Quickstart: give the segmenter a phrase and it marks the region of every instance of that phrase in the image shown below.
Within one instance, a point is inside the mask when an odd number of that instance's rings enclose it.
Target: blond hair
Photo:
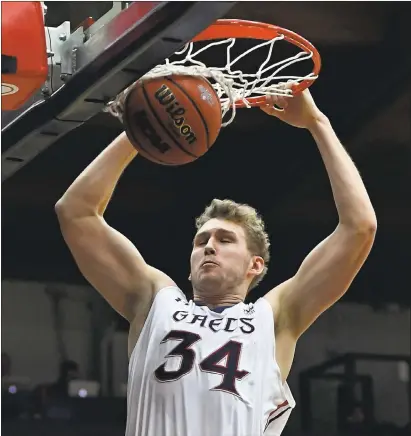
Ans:
[[[259,275],[254,278],[249,287],[249,291],[258,285],[267,273],[267,267],[270,257],[269,249],[270,244],[268,235],[265,230],[265,225],[257,210],[250,206],[245,204],[240,204],[228,199],[222,200],[214,199],[206,208],[202,214],[196,220],[197,231],[208,221],[214,218],[227,220],[240,225],[244,229],[246,236],[246,240],[249,251],[254,255],[261,256],[264,260],[265,265],[263,270]]]

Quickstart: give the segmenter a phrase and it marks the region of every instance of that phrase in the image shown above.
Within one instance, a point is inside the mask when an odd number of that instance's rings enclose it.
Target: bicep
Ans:
[[[156,280],[169,280],[166,275],[148,265],[131,241],[119,232],[108,225],[102,217],[94,216],[81,218],[69,222],[59,221],[63,236],[73,256],[78,267],[85,278],[108,302],[116,311],[130,321],[133,317],[136,305],[151,301],[155,290]]]
[[[374,240],[374,232],[359,232],[339,226],[333,233],[312,250],[305,259],[297,272],[293,277],[278,288],[273,290],[271,299],[275,301],[275,305],[277,309],[279,318],[284,318],[283,323],[287,328],[291,329],[296,337],[300,336],[318,317],[322,313],[339,299],[347,290],[368,256]]]

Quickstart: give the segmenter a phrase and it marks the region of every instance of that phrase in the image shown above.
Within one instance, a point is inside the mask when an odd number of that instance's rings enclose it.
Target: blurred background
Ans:
[[[319,49],[323,63],[322,73],[311,90],[320,108],[326,113],[360,171],[376,210],[379,228],[370,257],[343,299],[324,314],[300,340],[289,382],[297,403],[284,435],[409,435],[411,406],[410,372],[411,232],[411,53],[409,49],[409,6],[407,2],[238,2],[227,16],[277,24],[302,34]],[[2,303],[1,307],[2,429],[6,436],[41,435],[124,435],[126,411],[127,353],[127,325],[81,277],[62,239],[53,206],[81,170],[122,131],[120,123],[106,114],[100,114],[47,150],[2,185]],[[122,178],[106,215],[108,222],[135,242],[147,261],[172,276],[190,297],[189,260],[195,219],[213,198],[229,198],[255,206],[265,218],[272,245],[272,260],[266,280],[250,296],[251,302],[294,273],[307,253],[336,227],[337,216],[327,176],[315,144],[307,132],[289,127],[255,109],[241,110],[233,124],[224,129],[213,148],[200,160],[180,168],[161,167],[138,157]],[[88,17],[99,18],[112,7],[112,2],[82,2],[47,2],[46,26],[57,26],[69,20],[73,29]]]

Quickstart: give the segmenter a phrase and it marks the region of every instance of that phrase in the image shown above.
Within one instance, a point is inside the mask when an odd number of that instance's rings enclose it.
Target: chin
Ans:
[[[215,292],[216,290],[220,289],[223,282],[223,280],[219,277],[215,275],[214,276],[210,274],[205,277],[203,277],[200,279],[192,282],[193,287],[198,290],[209,293]]]

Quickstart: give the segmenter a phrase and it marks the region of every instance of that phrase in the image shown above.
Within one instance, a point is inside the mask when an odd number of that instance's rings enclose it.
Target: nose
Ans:
[[[210,238],[207,243],[207,244],[204,249],[205,255],[215,255],[216,253],[216,251],[213,245],[212,246],[212,242],[211,238]]]

